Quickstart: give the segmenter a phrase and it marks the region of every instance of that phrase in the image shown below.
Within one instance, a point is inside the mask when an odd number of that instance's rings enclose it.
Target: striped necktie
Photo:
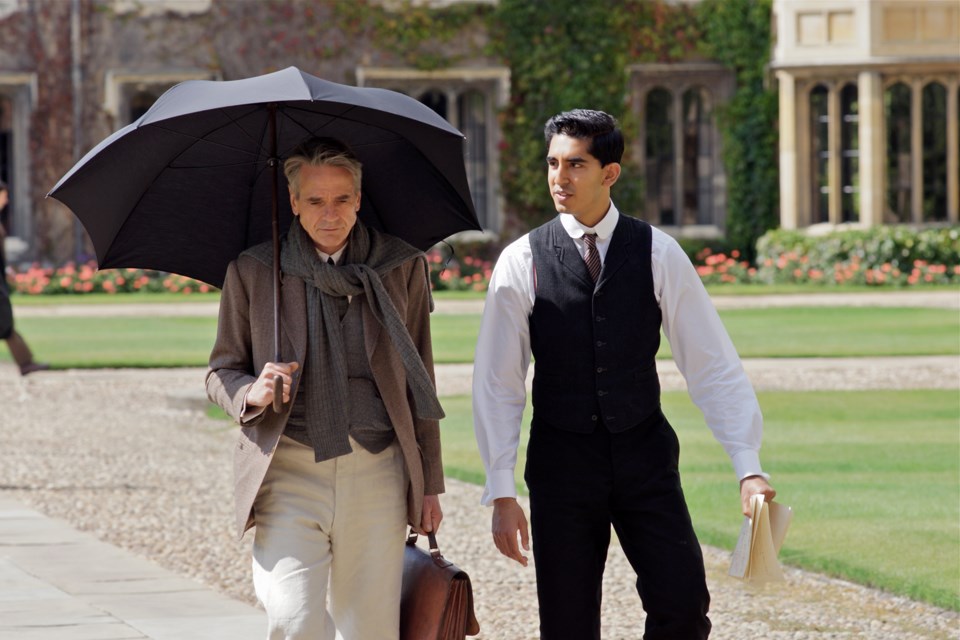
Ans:
[[[584,259],[588,270],[595,284],[599,277],[601,270],[601,265],[599,256],[596,245],[596,234],[584,234],[583,239],[585,243],[585,250]]]

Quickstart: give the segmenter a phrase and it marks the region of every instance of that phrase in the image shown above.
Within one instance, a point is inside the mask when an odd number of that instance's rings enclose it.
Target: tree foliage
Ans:
[[[503,114],[502,125],[504,140],[502,182],[507,201],[522,223],[532,226],[550,217],[553,211],[545,181],[543,125],[551,115],[574,108],[590,108],[603,110],[615,115],[624,113],[625,70],[628,49],[625,34],[616,23],[617,12],[604,0],[556,0],[544,11],[545,4],[526,0],[500,0],[494,20],[498,28],[496,47],[511,67],[511,102]]]

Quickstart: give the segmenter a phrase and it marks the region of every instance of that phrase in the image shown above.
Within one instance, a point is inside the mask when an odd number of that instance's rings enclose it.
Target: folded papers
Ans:
[[[793,515],[790,507],[774,502],[766,502],[762,493],[751,497],[751,517],[745,517],[731,561],[729,575],[752,583],[783,582],[784,577],[777,558]]]

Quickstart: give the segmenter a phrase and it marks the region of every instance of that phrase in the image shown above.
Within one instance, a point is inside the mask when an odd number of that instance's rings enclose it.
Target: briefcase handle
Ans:
[[[426,534],[429,542],[429,552],[435,561],[440,561],[444,560],[439,548],[435,533],[431,531]],[[418,534],[411,526],[406,542],[407,545],[416,545],[418,538]]]

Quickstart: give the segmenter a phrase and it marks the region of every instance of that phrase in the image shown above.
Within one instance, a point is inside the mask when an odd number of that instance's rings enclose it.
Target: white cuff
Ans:
[[[752,450],[743,450],[732,456],[731,458],[737,479],[740,481],[749,476],[761,476],[768,480],[770,476],[763,471],[760,462],[758,451]]]
[[[491,470],[487,476],[487,480],[481,500],[481,504],[485,506],[491,506],[494,500],[505,497],[516,497],[517,493],[513,470]]]

